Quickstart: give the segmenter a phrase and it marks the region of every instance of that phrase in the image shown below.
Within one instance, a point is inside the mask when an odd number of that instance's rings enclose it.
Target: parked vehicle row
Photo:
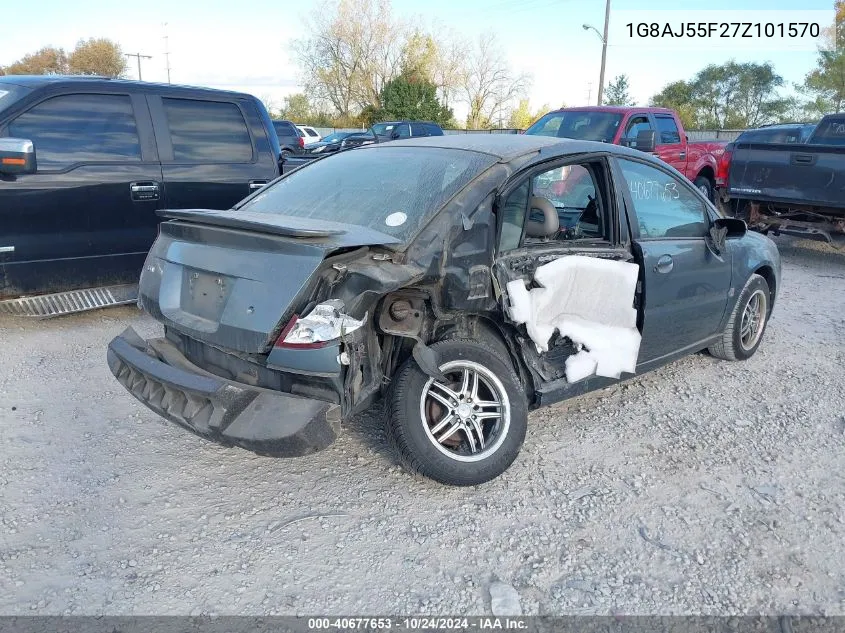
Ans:
[[[98,78],[49,76],[0,76],[0,310],[23,314],[55,314],[134,300],[138,279],[144,259],[158,232],[157,210],[192,208],[227,209],[279,175],[280,143],[268,113],[260,101],[249,94]]]
[[[359,147],[375,143],[383,143],[399,139],[435,136],[440,136],[444,134],[440,126],[432,122],[410,121],[378,122],[363,132],[335,133],[331,141],[324,143],[316,143],[307,147],[305,152],[297,156],[285,156],[282,166],[282,173],[286,173],[309,162],[314,159],[323,157],[330,153]]]
[[[611,144],[530,136],[458,135],[378,143],[335,155],[293,172],[229,210],[169,210],[141,273],[139,304],[164,326],[164,337],[144,341],[131,327],[109,344],[108,364],[115,377],[137,399],[162,416],[206,438],[275,456],[305,455],[333,442],[344,420],[368,408],[380,396],[388,397],[388,432],[402,463],[410,470],[452,485],[475,485],[502,474],[516,458],[526,434],[528,410],[611,384],[702,349],[729,361],[749,358],[758,348],[779,289],[780,262],[776,246],[764,236],[746,232],[743,221],[722,217],[699,189],[665,163],[647,154]],[[572,262],[573,286],[546,297],[547,308],[541,314],[519,305],[530,284],[550,285],[540,277],[548,263]],[[599,355],[607,314],[619,314],[636,349],[628,367],[616,367],[613,348]],[[565,298],[573,322],[539,333],[535,316],[553,318]]]
[[[728,146],[719,167],[720,185],[719,201],[727,212],[748,222],[750,227],[763,232],[782,233],[826,241],[839,245],[845,244],[845,113],[825,116],[817,125],[780,126],[746,131]]]
[[[539,119],[526,130],[524,134],[595,141],[620,145],[655,154],[659,158],[685,175],[709,199],[713,201],[718,160],[724,151],[726,143],[719,141],[690,141],[677,112],[664,108],[599,106],[591,107],[565,108],[550,112]]]

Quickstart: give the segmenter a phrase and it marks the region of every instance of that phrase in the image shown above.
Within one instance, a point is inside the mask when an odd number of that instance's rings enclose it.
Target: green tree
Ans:
[[[550,106],[545,104],[537,110],[532,112],[530,108],[530,103],[528,99],[521,99],[517,107],[512,110],[508,122],[508,127],[518,129],[526,129],[535,121],[545,114],[550,110]]]
[[[771,63],[738,63],[733,60],[721,65],[710,65],[698,72],[691,82],[678,81],[671,83],[650,100],[653,105],[673,108],[679,111],[685,127],[726,128],[744,128],[779,122],[787,118],[791,104],[789,99],[782,98],[777,91],[783,86],[783,78],[775,72]]]
[[[311,104],[307,95],[303,93],[298,93],[289,95],[284,98],[284,104],[280,112],[282,118],[301,124],[310,124],[311,122],[313,113]]]
[[[80,40],[73,51],[69,55],[67,59],[69,73],[79,75],[97,75],[116,78],[125,76],[127,69],[126,57],[117,43],[105,38],[91,38],[87,40]]]
[[[682,123],[685,128],[693,129],[699,126],[699,122],[697,110],[695,102],[694,90],[692,84],[684,81],[677,81],[666,85],[660,92],[651,98],[650,103],[652,106],[669,108],[677,111]]]
[[[19,60],[2,69],[2,74],[13,75],[33,75],[56,74],[66,74],[68,71],[68,64],[67,57],[63,49],[52,47],[45,47],[32,54],[26,55]]]
[[[808,73],[801,88],[803,93],[811,95],[813,99],[807,104],[808,111],[820,116],[830,113],[842,111],[845,107],[845,0],[839,0],[836,5],[836,26],[827,35],[827,41],[825,47],[819,51],[816,68]]]
[[[634,105],[631,97],[629,93],[629,80],[627,75],[623,74],[616,77],[608,85],[605,91],[603,102],[607,105],[622,106],[627,106]]]
[[[396,119],[407,119],[431,121],[446,126],[453,118],[453,113],[449,108],[441,104],[437,96],[437,88],[430,80],[420,76],[402,74],[386,84],[381,93],[380,98],[381,106],[377,111],[377,116],[372,118],[385,120]]]

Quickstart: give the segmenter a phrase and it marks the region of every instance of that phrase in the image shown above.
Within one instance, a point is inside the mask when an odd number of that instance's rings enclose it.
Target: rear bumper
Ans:
[[[174,345],[165,339],[144,340],[130,327],[110,342],[107,354],[108,365],[113,375],[136,398],[159,415],[210,440],[229,446],[235,445],[263,454],[284,457],[307,455],[327,447],[337,438],[340,426],[340,409],[339,405],[228,381],[205,372],[188,361]]]

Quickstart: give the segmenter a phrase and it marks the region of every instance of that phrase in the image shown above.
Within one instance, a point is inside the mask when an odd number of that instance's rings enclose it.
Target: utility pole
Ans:
[[[128,57],[135,57],[137,61],[138,77],[139,81],[143,80],[142,79],[141,68],[141,59],[151,59],[152,57],[148,55],[143,55],[139,53],[124,53]]]
[[[592,82],[588,82],[588,90],[587,103],[589,104],[591,100],[592,88]]]
[[[595,27],[584,23],[581,27],[585,30],[593,30],[602,42],[602,52],[601,59],[600,80],[598,90],[598,96],[597,105],[602,106],[606,61],[606,57],[609,25],[610,13],[610,6],[611,0],[606,0],[605,15],[603,34],[598,31]]]
[[[167,76],[167,81],[169,85],[171,82],[169,58],[169,44],[167,32],[167,24],[166,21],[163,25],[165,32],[164,38],[165,46],[165,52]]]

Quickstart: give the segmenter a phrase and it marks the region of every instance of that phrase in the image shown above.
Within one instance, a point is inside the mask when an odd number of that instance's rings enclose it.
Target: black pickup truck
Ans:
[[[728,149],[730,162],[722,202],[732,213],[746,221],[750,228],[766,233],[794,235],[829,242],[839,246],[845,243],[845,113],[824,116],[804,143],[774,143],[739,140]]]
[[[260,101],[251,95],[216,90],[89,77],[36,76],[0,76],[0,312],[44,317],[137,300],[137,283],[146,254],[157,235],[161,209],[211,208],[225,210],[280,175],[280,146],[267,111]]]

